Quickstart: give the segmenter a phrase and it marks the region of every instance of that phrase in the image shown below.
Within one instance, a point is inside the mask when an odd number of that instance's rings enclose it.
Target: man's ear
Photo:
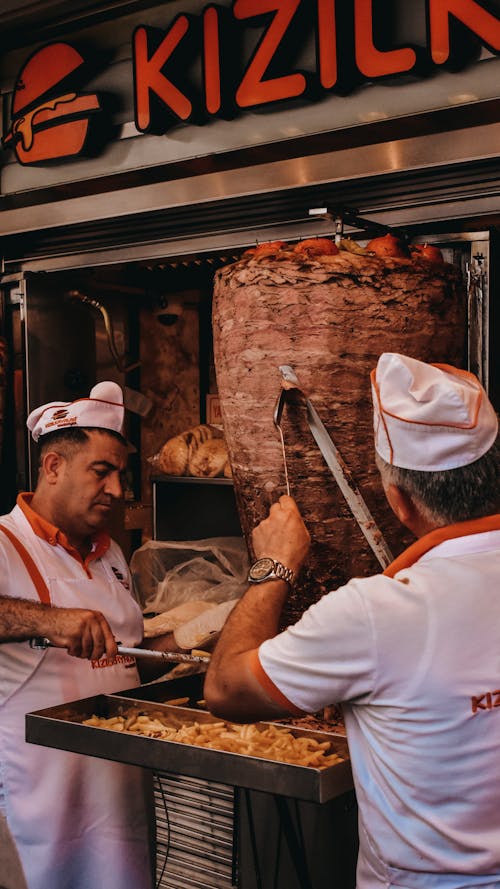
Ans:
[[[66,462],[65,458],[59,453],[55,451],[48,451],[44,456],[41,463],[41,469],[48,484],[52,485],[56,484],[61,475],[64,466]]]
[[[406,526],[411,528],[415,520],[417,511],[414,502],[409,494],[397,486],[391,483],[385,489],[385,494],[391,508],[400,522]]]

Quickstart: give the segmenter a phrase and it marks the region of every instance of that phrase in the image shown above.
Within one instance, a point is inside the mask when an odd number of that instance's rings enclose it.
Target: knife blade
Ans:
[[[385,569],[393,560],[393,556],[389,548],[349,470],[310,399],[303,390],[293,368],[289,365],[281,365],[279,369],[282,376],[282,389],[274,410],[274,423],[279,426],[288,391],[293,388],[302,395],[307,411],[307,421],[312,435],[321,453],[348,505],[355,520],[382,568]]]

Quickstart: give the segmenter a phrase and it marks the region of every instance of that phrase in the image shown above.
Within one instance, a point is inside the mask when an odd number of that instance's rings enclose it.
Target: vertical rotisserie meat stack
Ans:
[[[215,282],[213,317],[215,365],[225,433],[243,531],[249,544],[252,527],[267,514],[270,504],[286,491],[281,441],[273,422],[273,409],[281,388],[280,365],[291,364],[357,482],[374,517],[396,555],[412,538],[402,532],[386,503],[375,468],[369,375],[382,351],[401,352],[425,361],[462,365],[466,326],[461,273],[452,265],[431,259],[422,250],[403,257],[337,251],[330,241],[329,253],[307,248],[306,241],[302,250],[281,244],[250,252],[237,262],[218,271]],[[336,588],[353,575],[364,576],[380,569],[312,438],[300,398],[294,396],[282,419],[291,492],[297,501],[313,539],[308,565],[289,602],[285,623],[295,619],[327,590]]]

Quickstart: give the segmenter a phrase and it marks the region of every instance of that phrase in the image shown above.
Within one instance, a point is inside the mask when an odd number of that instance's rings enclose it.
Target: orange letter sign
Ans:
[[[318,0],[318,34],[317,38],[319,65],[319,73],[321,86],[325,89],[330,89],[336,84],[338,75],[336,38],[335,0]]]
[[[203,73],[206,108],[211,115],[215,114],[220,110],[222,102],[221,91],[221,70],[219,24],[219,13],[217,7],[209,6],[203,11],[203,38],[204,42]]]
[[[441,65],[449,61],[456,67],[460,60],[454,52],[453,41],[450,32],[452,25],[449,18],[454,17],[471,32],[471,36],[487,47],[494,53],[500,52],[500,19],[475,0],[428,0],[428,17],[430,34],[431,54],[434,64]]]
[[[161,71],[189,29],[189,19],[184,15],[179,15],[158,45],[157,31],[143,26],[138,27],[134,33],[133,40],[135,79],[135,116],[137,128],[143,132],[165,132],[164,118],[168,113],[184,121],[188,120],[192,112],[192,103]],[[154,42],[156,47],[151,53],[150,46]]]
[[[241,108],[254,106],[301,96],[306,90],[307,84],[305,76],[301,73],[290,74],[265,80],[262,79],[268,68],[300,4],[300,0],[235,0],[233,14],[238,19],[245,19],[272,12],[276,13],[268,29],[264,34],[244,75],[236,94],[236,103]]]
[[[373,44],[373,13],[372,8],[373,0],[355,0],[355,42],[356,64],[360,72],[366,77],[371,79],[406,72],[414,68],[417,58],[415,51],[409,47],[382,51],[378,50]]]

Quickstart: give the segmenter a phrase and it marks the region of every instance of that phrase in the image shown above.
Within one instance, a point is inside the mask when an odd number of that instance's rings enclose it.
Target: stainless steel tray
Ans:
[[[148,701],[140,701],[116,695],[101,695],[26,714],[26,738],[28,742],[141,766],[158,771],[166,771],[318,803],[325,802],[353,788],[349,759],[324,769],[300,766],[260,758],[119,732],[104,728],[82,725],[82,721],[93,715],[108,717],[129,714],[134,710],[146,714],[159,714],[174,726],[193,721],[204,722],[220,721],[207,712]],[[327,738],[331,741],[331,751],[348,757],[345,737],[299,729],[292,729],[293,735],[313,737],[323,741]],[[169,691],[171,699],[175,695]]]
[[[205,709],[198,706],[197,702],[203,699],[203,692],[205,677],[205,672],[178,678],[151,682],[120,692],[111,694],[114,697],[129,698],[135,701],[153,701],[157,703],[168,703],[169,700],[188,697],[190,702],[185,705],[196,710]]]

